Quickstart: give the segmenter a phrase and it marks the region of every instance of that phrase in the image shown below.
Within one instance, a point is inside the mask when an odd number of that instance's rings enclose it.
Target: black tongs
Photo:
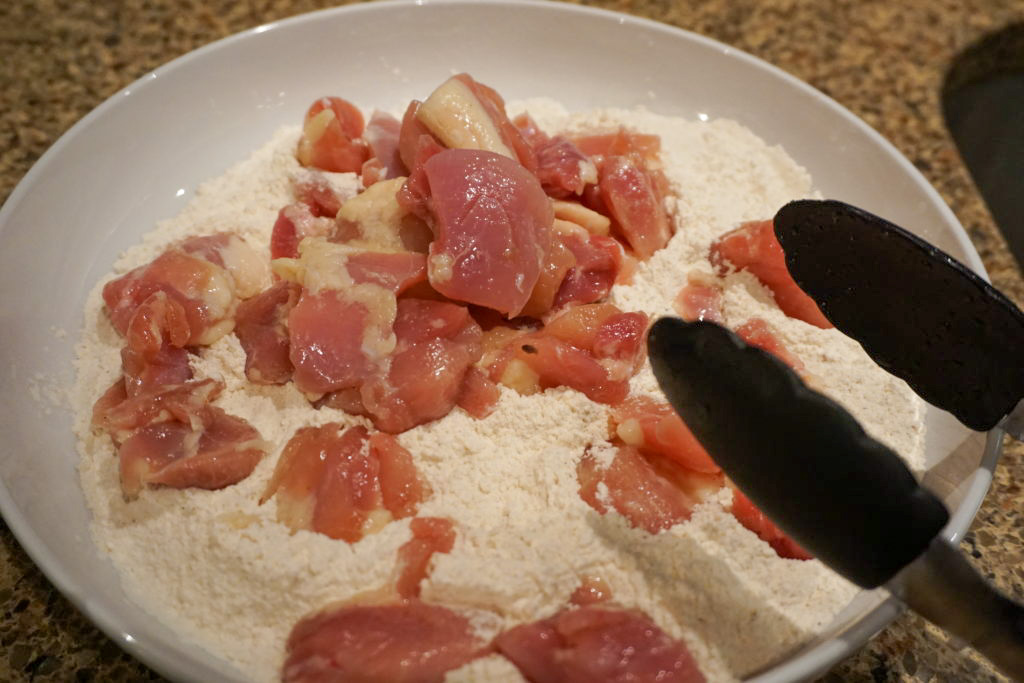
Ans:
[[[877,364],[906,381],[923,399],[951,413],[972,430],[988,431],[1012,412],[1024,396],[1024,314],[1006,297],[965,266],[932,245],[880,217],[838,201],[799,200],[785,205],[774,217],[775,233],[785,253],[787,268],[798,285],[813,298],[826,317],[843,333],[859,342]],[[1020,439],[1018,420],[1010,419],[1002,427]]]
[[[921,487],[894,451],[868,436],[854,418],[834,401],[808,388],[794,371],[770,354],[747,345],[727,329],[711,323],[662,318],[652,326],[648,343],[653,370],[666,396],[710,454],[739,488],[789,535],[829,567],[863,588],[885,587],[921,615],[971,645],[1011,676],[1024,681],[1024,609],[1000,594],[976,573],[964,557],[939,535],[950,516],[937,496]],[[880,366],[905,379],[923,398],[947,410],[973,429],[989,429],[1005,417],[1024,397],[1024,316],[1004,297],[949,256],[888,222],[839,202],[800,201],[789,204],[775,216],[775,229],[793,277],[840,330],[859,341]]]

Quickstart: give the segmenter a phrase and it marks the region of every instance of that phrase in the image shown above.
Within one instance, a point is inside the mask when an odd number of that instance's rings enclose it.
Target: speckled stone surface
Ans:
[[[969,233],[996,286],[1024,305],[1024,281],[959,157],[941,116],[941,93],[948,74],[950,87],[957,87],[992,72],[1024,69],[1024,4],[1018,0],[840,0],[829,2],[814,0],[605,0],[584,3],[654,19],[715,38],[773,63],[837,99],[895,144],[939,191]],[[63,0],[8,0],[0,4],[0,198],[5,198],[33,163],[68,127],[117,90],[160,64],[216,39],[273,20],[334,4],[312,0],[126,0],[97,3]],[[0,681],[124,681],[161,680],[157,675],[118,650],[47,583],[4,526],[0,532]],[[970,650],[953,650],[940,632],[914,616],[903,616],[855,656],[836,667],[824,680],[881,681],[914,680],[970,681],[1002,680],[991,667]],[[1008,442],[991,491],[962,547],[982,573],[1018,600],[1024,599],[1024,447]]]

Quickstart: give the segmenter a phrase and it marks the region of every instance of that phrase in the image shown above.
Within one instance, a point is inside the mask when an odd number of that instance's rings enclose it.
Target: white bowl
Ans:
[[[13,192],[0,213],[0,350],[2,442],[5,456],[0,463],[0,508],[6,521],[35,562],[70,600],[122,647],[172,680],[241,680],[239,672],[179,637],[125,597],[115,569],[91,542],[88,513],[79,485],[70,415],[66,407],[51,407],[46,400],[54,388],[71,385],[73,349],[87,292],[121,252],[162,219],[178,213],[200,181],[217,175],[261,144],[282,124],[298,122],[310,100],[334,91],[359,104],[395,108],[455,72],[467,70],[511,99],[550,95],[575,110],[604,105],[641,105],[669,115],[734,118],[808,167],[821,194],[865,207],[923,236],[981,273],[984,269],[960,225],[929,184],[890,144],[839,105],[784,72],[724,45],[661,24],[588,8],[535,2],[416,1],[343,7],[263,26],[197,50],[139,79],[82,119],[46,153]],[[764,673],[759,680],[787,680],[814,675],[855,650],[899,612],[895,602],[864,592],[815,645]],[[944,535],[953,540],[967,529],[987,489],[1000,441],[991,434],[981,467],[982,445],[970,441],[956,456],[970,466],[948,482],[956,515]],[[959,445],[967,433],[934,409],[929,414],[929,462],[937,462]]]

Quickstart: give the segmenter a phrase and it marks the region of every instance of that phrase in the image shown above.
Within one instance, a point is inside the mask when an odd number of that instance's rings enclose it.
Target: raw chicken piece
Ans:
[[[258,292],[269,280],[269,273],[264,262],[244,240],[232,233],[219,233],[187,239],[169,248],[148,264],[139,267],[104,285],[103,296],[112,324],[123,334],[127,334],[129,325],[138,308],[157,292],[162,292],[169,300],[160,305],[162,319],[172,327],[167,329],[174,337],[171,341],[175,347],[211,344],[233,328],[233,317],[239,298],[246,298]]]
[[[386,179],[387,171],[384,167],[382,162],[376,157],[372,157],[364,162],[360,172],[360,179],[364,187],[368,188]]]
[[[724,324],[724,317],[722,313],[722,289],[708,277],[703,277],[692,272],[688,275],[687,282],[679,292],[673,304],[674,309],[683,320],[690,322],[705,320],[719,324]]]
[[[731,510],[736,519],[746,528],[754,533],[773,548],[780,557],[791,559],[805,560],[812,559],[811,555],[780,529],[738,489],[733,488],[733,502]]]
[[[300,246],[298,259],[280,258],[273,261],[274,271],[279,277],[301,284],[307,292],[335,291],[347,299],[387,307],[385,302],[415,285],[426,280],[426,258],[423,254],[404,250],[378,249],[364,245],[360,239],[350,244],[341,244],[317,238],[305,239]]]
[[[267,451],[267,446],[256,429],[243,419],[229,415],[219,408],[206,405],[197,415],[198,419],[188,423],[173,421],[154,422],[137,430],[121,444],[118,450],[122,491],[127,499],[135,498],[145,486],[163,485],[173,488],[219,489],[239,482],[250,474]]]
[[[376,162],[373,182],[367,182],[367,167],[365,163],[362,172],[364,186],[368,187],[375,182],[397,178],[407,174],[407,170],[401,159],[399,151],[399,139],[401,128],[401,123],[391,115],[375,110],[366,126],[363,136],[371,148],[372,156],[367,163]]]
[[[537,166],[533,150],[520,131],[507,117],[503,100],[495,90],[475,80],[467,74],[463,73],[452,77],[439,86],[418,109],[416,117],[446,148],[482,150],[502,155],[518,161],[531,171]]]
[[[754,317],[736,328],[735,333],[748,344],[759,348],[772,354],[788,365],[795,371],[802,375],[806,373],[806,368],[802,361],[788,350],[778,338],[775,332],[767,322],[760,318]]]
[[[340,194],[323,173],[310,169],[301,169],[292,176],[292,190],[298,202],[306,205],[313,216],[318,217],[334,218],[345,201],[351,197]]]
[[[637,371],[646,357],[645,336],[648,321],[645,314],[634,312],[623,312],[611,304],[588,304],[574,307],[550,321],[543,330],[544,334],[561,340],[592,353],[616,377],[629,377]]]
[[[612,596],[611,591],[607,584],[599,577],[586,575],[582,577],[581,584],[573,592],[570,597],[570,601],[573,605],[580,606],[587,606],[607,602],[611,600]]]
[[[612,133],[575,137],[572,141],[582,153],[592,157],[597,166],[599,179],[597,185],[588,185],[582,193],[583,205],[615,220],[614,228],[641,260],[645,260],[667,243],[672,234],[672,226],[662,201],[668,190],[668,183],[660,168],[660,138],[655,135],[638,134],[621,128]]]
[[[234,233],[222,232],[215,234],[189,238],[180,243],[179,248],[186,253],[202,258],[225,269],[234,281],[236,295],[241,299],[246,299],[258,293],[269,283],[270,273],[264,258],[259,255],[246,241]]]
[[[121,351],[123,378],[128,395],[138,395],[150,392],[164,386],[179,384],[192,379],[192,373],[188,352],[184,349],[165,345],[157,352],[145,357],[137,353],[127,346]]]
[[[575,264],[567,273],[561,284],[554,301],[553,307],[557,309],[570,303],[585,304],[596,302],[606,298],[617,279],[623,262],[623,251],[619,242],[613,238],[599,235],[592,235],[584,239],[576,234],[564,238],[564,242],[575,258]]]
[[[192,380],[180,384],[164,386],[140,395],[130,396],[126,393],[123,379],[117,382],[94,404],[93,425],[108,432],[116,445],[122,443],[136,430],[154,422],[165,421],[177,421],[187,425],[198,421],[202,409],[220,394],[224,387],[223,383],[208,378],[201,380]]]
[[[341,606],[304,618],[293,628],[288,640],[282,679],[285,683],[322,683],[356,681],[367,683],[442,683],[446,672],[460,667],[483,653],[483,644],[474,635],[468,619],[444,607],[412,600],[394,604]]]
[[[361,401],[379,430],[397,433],[448,414],[455,405],[467,371],[481,356],[481,330],[465,307],[450,303],[409,298],[398,301],[394,327],[397,343],[387,371],[378,372],[362,386]]]
[[[585,155],[603,157],[632,155],[648,163],[657,163],[660,154],[661,146],[660,137],[656,135],[637,133],[620,126],[616,132],[572,137],[573,142]]]
[[[369,437],[370,454],[379,462],[379,475],[383,506],[394,518],[399,519],[409,517],[415,514],[419,505],[429,494],[429,487],[420,479],[412,459],[411,453],[400,444],[393,435],[377,432]]]
[[[581,498],[602,515],[609,511],[607,505],[598,495],[598,484],[603,483],[607,489],[609,501],[614,509],[628,519],[632,526],[641,528],[651,533],[657,533],[689,519],[693,508],[701,499],[686,493],[676,485],[676,481],[695,473],[684,469],[665,459],[646,459],[635,447],[619,446],[610,465],[602,470],[596,456],[589,450],[583,455],[577,469]],[[664,476],[663,471],[673,469],[673,477]],[[652,461],[662,466],[656,469]]]
[[[633,396],[613,407],[610,418],[616,436],[626,444],[637,448],[643,452],[664,456],[693,471],[711,474],[720,473],[720,468],[716,465],[700,443],[670,405],[644,396]]]
[[[370,376],[384,369],[396,342],[392,328],[396,311],[396,293],[422,278],[423,256],[409,252],[377,253],[315,239],[303,240],[300,259],[278,259],[274,261],[275,273],[304,286],[299,301],[289,314],[290,359],[295,369],[293,377],[298,388],[315,400],[323,394],[362,385]]]
[[[307,111],[296,155],[301,165],[332,172],[360,172],[362,166],[369,156],[368,146],[361,138],[364,126],[363,116],[356,107],[345,100],[335,97],[324,97],[315,101]]]
[[[535,148],[537,160],[537,176],[545,190],[550,196],[558,198],[581,195],[586,185],[596,183],[598,178],[597,168],[591,159],[584,154],[569,140],[561,136],[554,136],[544,143]]]
[[[564,610],[547,619],[516,627],[500,635],[495,642],[498,651],[512,662],[531,683],[624,683],[636,681],[694,683],[703,683],[704,678],[684,644],[669,637],[646,615],[638,611],[592,606]]]
[[[476,419],[482,419],[491,414],[496,407],[500,397],[500,390],[497,384],[490,379],[478,366],[471,366],[466,372],[455,403]]]
[[[325,289],[315,293],[304,291],[288,316],[288,326],[290,338],[289,357],[294,369],[293,378],[297,387],[308,395],[317,396],[347,388],[360,386],[378,370],[378,360],[365,352],[364,340],[370,326],[371,311],[366,304],[356,301],[333,289]]]
[[[449,553],[454,546],[455,534],[452,522],[448,518],[425,517],[416,517],[410,523],[412,538],[399,548],[396,587],[398,595],[402,598],[417,598],[420,594],[420,583],[427,577],[429,563],[434,553]]]
[[[546,258],[536,283],[529,299],[521,311],[521,315],[537,318],[541,318],[552,309],[566,277],[576,264],[576,257],[561,235],[555,235],[548,250]]]
[[[260,502],[275,498],[278,520],[294,531],[306,529],[352,543],[377,530],[392,519],[413,515],[426,490],[420,482],[408,452],[396,443],[372,439],[361,425],[343,430],[341,424],[329,423],[320,427],[307,427],[298,430],[285,447]]]
[[[290,312],[298,301],[301,288],[297,283],[280,281],[260,294],[241,303],[237,309],[235,332],[246,355],[245,373],[248,380],[256,384],[283,384],[291,379],[294,368],[289,356],[290,346],[287,320]]]
[[[672,227],[665,209],[655,180],[650,173],[634,160],[624,156],[615,156],[605,159],[600,166],[600,179],[598,185],[602,199],[619,231],[639,258],[645,260],[666,245],[672,234]]]
[[[320,427],[310,427],[299,429],[285,447],[260,502],[264,502],[272,496],[276,498],[278,520],[294,531],[307,529],[352,543],[361,539],[366,533],[374,531],[382,523],[379,519],[371,520],[371,513],[383,509],[378,475],[379,467],[377,461],[369,455],[366,445],[368,435],[364,427],[353,427],[343,432],[340,424],[330,423]]]
[[[580,201],[556,200],[552,201],[555,218],[571,223],[582,228],[591,235],[607,236],[610,231],[611,222],[608,217],[583,205]]]
[[[572,308],[552,320],[540,331],[525,333],[502,333],[499,340],[493,333],[489,343],[493,347],[504,341],[504,350],[489,353],[494,358],[487,365],[490,378],[526,395],[557,386],[568,386],[583,393],[596,402],[614,404],[626,399],[629,389],[628,381],[639,368],[645,356],[644,340],[647,324],[646,316],[639,313],[623,313],[612,304],[591,304]]]
[[[244,420],[227,414],[209,403],[222,391],[222,383],[207,379],[160,387],[131,397],[124,390],[124,382],[115,383],[94,405],[93,424],[107,431],[118,448],[122,490],[127,499],[135,498],[146,485],[161,485],[177,488],[191,487],[217,489],[236,483],[249,475],[266,452],[267,446],[255,429]]]
[[[426,258],[423,254],[412,252],[384,252],[365,251],[353,253],[347,257],[347,270],[355,284],[373,284],[399,295],[415,285],[426,281]]]
[[[203,258],[191,255],[173,246],[148,264],[137,268],[105,285],[102,294],[112,323],[119,332],[126,334],[131,320],[137,308],[156,292],[162,292],[179,304],[184,311],[188,330],[187,345],[209,345],[233,329],[235,309],[238,303],[233,279],[224,268]]]
[[[602,361],[602,365],[614,376],[626,375],[631,376],[638,370],[646,356],[645,339],[648,321],[647,315],[636,312],[626,312],[613,314],[599,325],[590,348],[595,357]]]
[[[352,415],[369,416],[362,401],[359,387],[350,387],[339,391],[330,392],[313,402],[313,406],[318,409],[324,407],[328,407],[342,411]]]
[[[628,376],[623,376],[610,372],[592,353],[555,338],[542,334],[515,344],[512,362],[519,362],[534,372],[539,390],[562,386],[567,386],[583,393],[594,402],[610,404],[623,400],[628,392]],[[502,384],[506,382],[507,378],[504,372],[501,377]]]
[[[443,145],[420,120],[418,113],[423,103],[417,100],[412,100],[404,113],[399,134],[399,156],[404,165],[409,171],[410,180],[415,176],[417,171],[427,159],[444,149]]]
[[[92,427],[97,428],[105,429],[108,414],[115,408],[125,402],[128,397],[126,392],[125,379],[121,376],[97,399],[93,405],[90,423]],[[118,443],[115,438],[114,443]]]
[[[279,211],[278,217],[272,229],[270,243],[272,259],[285,258],[297,258],[299,254],[299,243],[306,237],[326,237],[335,229],[335,222],[332,218],[316,215],[306,202],[297,202],[286,206]]]
[[[121,351],[124,388],[128,396],[135,396],[157,390],[163,386],[179,384],[191,379],[192,374],[187,351],[183,347],[187,343],[190,331],[184,308],[175,300],[168,297],[164,291],[156,291],[134,311],[126,335],[126,345]]]
[[[423,164],[429,191],[430,222],[437,237],[429,247],[428,278],[434,289],[451,299],[488,307],[512,317],[519,314],[531,296],[548,253],[553,215],[551,205],[535,177],[514,160],[496,153],[474,150],[455,149],[438,152]]]
[[[514,123],[532,148],[536,156],[537,167],[535,172],[545,192],[552,197],[563,198],[575,195],[581,195],[586,185],[598,183],[597,168],[591,159],[585,154],[571,141],[562,136],[550,137],[541,130],[527,113],[516,118]]]
[[[772,220],[747,222],[719,238],[711,245],[709,257],[721,276],[727,273],[730,265],[740,270],[747,270],[772,292],[779,307],[787,315],[824,329],[833,327],[812,299],[799,288],[789,273],[785,263],[785,255],[774,233]]]

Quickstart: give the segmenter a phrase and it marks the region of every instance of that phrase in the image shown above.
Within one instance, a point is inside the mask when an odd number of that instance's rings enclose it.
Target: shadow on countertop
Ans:
[[[1024,23],[1011,25],[974,43],[955,60],[946,75],[942,93],[942,105],[945,121],[968,168],[994,219],[1003,233],[1018,263],[1024,263],[1024,112]]]

